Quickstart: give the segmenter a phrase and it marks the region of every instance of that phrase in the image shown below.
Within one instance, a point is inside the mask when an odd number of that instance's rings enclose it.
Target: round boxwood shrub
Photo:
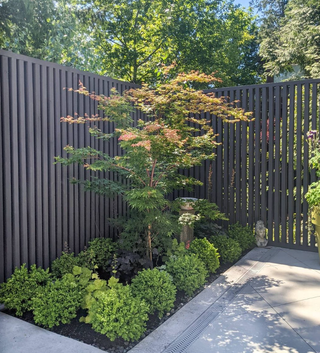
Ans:
[[[34,318],[35,323],[47,327],[51,328],[60,324],[61,323],[65,324],[70,322],[70,320],[76,317],[78,309],[80,308],[83,296],[83,292],[79,287],[78,279],[72,273],[67,273],[60,279],[53,282],[49,282],[45,287],[38,291],[37,295],[33,298],[32,302]]]
[[[92,291],[86,301],[86,307],[88,310],[88,315],[83,321],[91,324],[93,329],[98,332],[105,335],[112,341],[119,337],[127,341],[134,341],[139,339],[146,330],[146,322],[148,318],[149,307],[145,301],[133,296],[132,291],[129,285],[124,286],[118,282],[118,279],[112,277],[108,282],[108,287]]]
[[[191,242],[189,250],[193,253],[197,255],[201,261],[205,264],[206,267],[209,272],[214,273],[219,266],[220,265],[219,260],[219,255],[216,248],[205,238],[201,239],[196,239]]]
[[[236,223],[236,224],[229,226],[229,230],[228,231],[229,237],[237,241],[239,244],[243,252],[244,251],[250,249],[252,249],[255,245],[255,237],[251,228],[247,226],[243,226],[239,223]]]
[[[241,255],[242,251],[240,246],[238,242],[236,240],[229,238],[225,236],[212,236],[211,238],[210,236],[210,241],[218,251],[220,255],[220,256],[221,263],[233,262],[239,259]]]
[[[137,276],[132,280],[131,288],[134,296],[146,301],[149,306],[152,315],[156,310],[160,319],[164,314],[166,312],[173,308],[176,295],[176,288],[172,281],[172,279],[169,274],[165,271],[161,271],[161,272],[157,269],[148,269],[139,272]]]
[[[49,269],[45,270],[41,268],[37,268],[35,264],[31,266],[30,271],[26,268],[26,264],[22,264],[21,268],[16,268],[13,274],[6,282],[1,284],[0,289],[0,303],[4,304],[6,308],[15,310],[17,316],[22,316],[24,312],[32,309],[32,299],[36,294],[39,289],[47,283],[50,279]]]
[[[207,270],[204,263],[199,259],[197,255],[191,253],[191,254],[179,256],[180,257],[173,256],[167,261],[166,265],[166,269],[169,274],[173,277],[173,282],[176,286],[178,290],[182,290],[188,295],[193,295],[194,291],[203,285],[208,274]]]
[[[68,273],[72,273],[73,267],[79,264],[78,263],[77,257],[74,256],[74,253],[62,252],[62,255],[58,258],[53,261],[51,265],[51,272],[54,277],[59,278]]]

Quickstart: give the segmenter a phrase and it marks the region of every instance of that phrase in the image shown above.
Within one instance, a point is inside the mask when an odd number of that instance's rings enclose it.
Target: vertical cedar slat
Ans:
[[[272,244],[274,240],[273,237],[274,231],[273,233],[274,221],[274,185],[273,181],[274,169],[273,163],[274,165],[274,117],[275,119],[274,112],[274,87],[269,85],[269,95],[268,93],[269,101],[269,113],[268,117],[269,121],[268,128],[269,148],[268,150],[269,154],[268,167],[268,212],[267,216],[268,220],[268,239],[270,244]]]
[[[67,196],[66,204],[68,211],[64,209],[64,212],[68,212],[67,215],[67,233],[66,237],[68,245],[72,252],[75,252],[75,230],[74,232],[75,215],[78,205],[75,204],[74,200],[75,186],[70,184],[70,180],[75,176],[75,172],[76,166],[72,164],[67,169],[68,173],[68,177],[66,180],[66,184]],[[67,71],[66,76],[65,92],[66,100],[66,115],[74,116],[73,101],[75,94],[71,91],[69,91],[69,88],[73,88],[73,76],[71,71]],[[76,131],[76,124],[68,125],[70,124],[63,123],[63,125],[67,127],[66,136],[66,140],[63,140],[63,144],[64,146],[68,144],[68,141],[73,141],[73,146],[76,146],[76,141],[75,137]]]
[[[11,78],[10,91],[10,109],[11,131],[12,138],[11,142],[12,170],[12,216],[12,229],[13,231],[12,236],[13,244],[12,242],[13,250],[13,268],[19,266],[21,261],[20,240],[20,217],[19,202],[20,198],[19,175],[19,140],[18,136],[19,134],[18,111],[18,102],[17,79],[17,60],[13,58],[11,61],[10,80]]]
[[[83,245],[81,245],[80,240],[80,214],[79,191],[79,184],[74,185],[70,186],[73,190],[74,194],[74,205],[73,203],[74,211],[74,251],[76,255],[83,249]],[[71,112],[72,116],[75,116],[75,113],[79,114],[79,106],[78,104],[80,95],[73,93],[72,96],[72,108]],[[72,128],[73,128],[74,145],[76,148],[80,148],[79,139],[79,132],[80,128],[79,124],[73,124]],[[73,72],[72,77],[71,87],[74,89],[78,89],[78,75]],[[71,178],[79,179],[79,165],[74,165],[73,174]]]
[[[223,199],[224,199],[222,212],[223,212],[228,215],[229,195],[229,182],[228,184],[229,178],[229,149],[230,143],[229,138],[230,140],[229,133],[229,123],[224,123],[223,126],[223,140],[224,138],[223,147],[223,160],[224,164],[223,173],[223,191],[224,189]]]
[[[294,149],[294,137],[295,131],[294,133],[295,113],[295,85],[291,83],[289,86],[289,95],[290,99],[289,106],[289,140],[288,163],[288,174],[290,177],[288,180],[288,241],[291,246],[295,244],[294,237],[294,197],[293,193],[294,185],[294,156],[296,152]]]
[[[308,240],[309,236],[308,223],[308,204],[304,196],[308,192],[309,178],[309,170],[308,159],[309,151],[308,144],[306,140],[306,135],[309,130],[309,119],[310,107],[309,103],[310,97],[310,85],[305,83],[304,88],[305,92],[304,93],[304,113],[303,122],[304,120],[303,136],[302,138],[304,142],[303,145],[303,191],[302,195],[303,199],[302,198],[303,218],[303,247],[307,249],[309,245],[309,241]]]
[[[108,236],[105,231],[105,213],[104,215],[105,209],[104,210],[105,202],[105,196],[101,195],[99,198],[100,203],[99,212],[100,212],[99,219],[100,217],[99,226],[100,232],[102,233],[104,237],[108,237]],[[97,95],[102,95],[103,93],[103,81],[101,78],[99,79]],[[104,145],[105,143],[103,139],[100,139],[98,142],[99,146],[99,150],[105,152]],[[101,131],[105,131],[104,124],[102,121],[99,125],[99,127],[103,130]],[[105,172],[100,172],[100,174],[101,178],[105,178]],[[98,111],[99,116],[103,117],[103,113],[100,109],[100,111]]]
[[[281,138],[282,144],[282,149],[281,178],[281,232],[282,236],[281,239],[281,243],[287,244],[287,192],[288,188],[287,181],[287,154],[288,146],[287,115],[288,93],[288,87],[285,83],[283,87],[282,102],[282,114],[281,112],[282,120],[282,134]]]
[[[56,203],[55,205],[56,209],[56,231],[55,238],[56,252],[56,256],[59,257],[63,250],[63,245],[62,210],[63,207],[62,202],[62,185],[63,181],[62,176],[62,167],[60,163],[55,166],[55,187],[56,195],[55,193]],[[61,97],[60,95],[61,91],[60,70],[56,68],[54,70],[54,107],[55,117],[61,117]],[[62,149],[63,145],[61,139],[61,134],[62,124],[55,122],[55,132],[54,136],[55,156],[65,156]]]
[[[236,199],[236,220],[237,222],[241,220],[241,127],[240,123],[236,123],[235,130],[236,128],[235,150],[235,179]],[[239,108],[241,101],[241,93],[240,89],[236,89],[235,94],[235,98],[238,102],[237,105]]]
[[[297,142],[297,151],[296,156],[297,160],[296,173],[296,227],[296,243],[302,246],[301,231],[301,188],[302,184],[301,180],[302,174],[301,175],[302,169],[301,171],[302,143],[303,134],[302,129],[302,85],[300,82],[297,86],[297,130],[296,134]]]
[[[5,277],[9,277],[13,270],[12,223],[12,205],[11,166],[11,138],[10,115],[10,96],[9,92],[10,86],[10,59],[6,57],[2,57],[1,63],[2,73],[1,71],[2,100],[2,122],[3,134],[2,138],[3,148],[3,162],[2,167],[4,180],[4,201],[2,207],[4,211],[4,235],[8,234],[10,236],[4,236],[4,269]]]
[[[261,205],[260,190],[260,173],[261,163],[260,156],[261,158],[260,147],[260,121],[261,117],[260,104],[260,99],[261,97],[259,88],[257,88],[255,92],[255,181],[254,185],[255,185],[254,189],[255,201],[254,203],[255,207],[255,215],[254,222],[260,221],[261,214],[260,209]]]
[[[248,125],[249,125],[249,160],[248,171],[249,175],[248,196],[249,200],[248,205],[248,219],[249,225],[253,225],[255,220],[254,219],[254,170],[255,172],[254,163],[254,134],[255,122],[251,121]],[[254,112],[254,94],[255,90],[253,88],[249,88],[248,95],[249,93],[249,107],[248,105],[249,112]]]
[[[267,215],[266,217],[267,211],[267,102],[267,88],[263,86],[262,91],[262,98],[261,107],[262,111],[261,128],[261,139],[260,137],[261,145],[261,218],[264,223],[266,223]]]
[[[62,246],[63,250],[67,245],[70,249],[69,228],[69,205],[68,201],[69,183],[69,177],[72,166],[62,167],[62,177],[61,184],[62,188],[60,196],[62,200]],[[68,72],[60,69],[60,76],[61,82],[60,93],[61,98],[60,117],[67,117],[67,93],[68,95],[67,76]],[[67,153],[63,149],[67,143],[68,139],[68,132],[69,128],[67,123],[61,123],[61,145],[62,155],[67,158]]]
[[[49,261],[50,257],[49,248],[49,183],[49,167],[50,163],[53,163],[53,158],[51,159],[48,153],[49,141],[49,134],[47,114],[48,110],[48,90],[47,71],[47,67],[41,64],[40,71],[41,69],[40,75],[41,79],[40,84],[41,106],[41,117],[40,115],[42,131],[41,129],[42,142],[41,147],[42,154],[41,158],[42,174],[42,203],[43,211],[42,209],[43,219],[43,230],[42,234],[43,240],[43,265],[45,269],[50,265]]]
[[[234,166],[235,160],[235,152],[234,154],[235,146],[235,124],[231,123],[230,126],[230,140],[229,138],[230,143],[229,150],[230,155],[229,162],[230,160],[229,175],[229,192],[230,198],[229,215],[230,223],[234,223],[236,222],[235,215],[235,206],[234,197],[235,189],[234,191],[235,185],[235,180],[234,182],[235,172]],[[233,102],[235,99],[235,93],[233,89],[231,89],[230,94],[230,102]]]
[[[33,81],[33,66],[32,62],[26,62],[27,67],[26,72],[26,108],[27,130],[27,136],[26,134],[27,142],[27,167],[28,203],[27,213],[28,215],[28,231],[29,258],[28,264],[30,265],[36,263],[36,240],[35,236],[36,232],[35,216],[36,212],[35,197],[35,190],[36,186],[35,181],[35,139],[34,112],[34,108],[33,104],[34,100]]]
[[[21,263],[28,263],[28,236],[29,232],[28,225],[28,218],[27,214],[28,210],[27,175],[27,153],[26,128],[27,124],[26,113],[26,101],[25,78],[25,64],[23,60],[18,60],[18,73],[17,77],[18,81],[18,99],[17,103],[18,107],[18,116],[19,132],[18,136],[19,140],[18,146],[19,160],[19,166],[20,170],[19,175],[19,187],[20,197],[19,201],[20,211],[20,235],[21,257],[20,259]]]
[[[35,174],[36,190],[35,188],[36,196],[36,215],[37,213],[36,222],[36,262],[39,266],[43,267],[43,215],[42,211],[43,209],[42,202],[43,198],[42,193],[42,166],[41,159],[42,150],[41,146],[42,136],[42,131],[41,124],[42,126],[41,115],[41,104],[40,96],[41,92],[40,81],[40,65],[35,64],[33,74],[34,72],[33,92],[34,90],[34,114],[35,146]]]
[[[318,98],[318,88],[316,83],[313,83],[312,86],[312,116],[311,129],[314,130],[318,130],[319,132],[320,126],[320,121],[318,122],[317,117],[318,119],[318,110],[317,112],[318,104],[317,106]],[[313,169],[310,174],[311,178],[310,183],[315,182],[316,178],[315,170]],[[311,234],[310,245],[313,248],[315,248],[315,236]],[[320,115],[319,118],[320,119]]]
[[[212,166],[212,181],[213,179],[212,186],[212,202],[217,203],[217,175],[218,171],[217,162],[217,155],[213,161]],[[217,117],[214,115],[212,115],[212,126],[214,134],[217,134]],[[192,177],[192,172],[190,169],[190,173]],[[217,153],[217,149],[216,148],[215,153],[217,154]]]
[[[274,214],[274,227],[275,231],[274,235],[276,243],[279,243],[279,239],[280,233],[279,235],[280,216],[279,218],[280,212],[280,201],[281,203],[280,194],[280,136],[280,132],[281,106],[280,101],[281,103],[281,87],[277,85],[275,92],[275,107],[276,111],[275,118],[275,139],[274,137],[275,145],[275,180]]]
[[[247,138],[248,126],[247,122],[241,122],[241,128],[242,132],[241,141],[241,194],[241,222],[243,226],[247,225],[248,221],[248,207],[247,182],[248,178],[247,174],[247,153],[248,149],[247,142]],[[246,111],[247,103],[247,89],[242,89],[242,108]]]
[[[216,181],[217,189],[216,193],[217,197],[217,204],[219,207],[219,209],[221,209],[223,205],[222,194],[223,196],[222,189],[223,184],[222,181],[223,159],[222,160],[223,155],[223,137],[222,122],[221,118],[216,117],[217,121],[216,127],[218,135],[219,134],[216,141],[222,144],[218,146],[216,153],[217,151],[217,166]],[[218,97],[222,97],[222,92],[219,92]]]
[[[55,111],[55,92],[54,69],[49,66],[48,69],[48,83],[47,81],[48,89],[47,116],[48,118],[48,159],[49,173],[48,177],[49,197],[49,253],[50,255],[49,260],[50,264],[56,257],[57,255],[57,246],[56,242],[57,232],[57,223],[56,192],[56,170],[58,169],[58,165],[53,165],[54,156],[57,156],[55,148],[55,142],[56,144],[55,135],[56,125],[60,124],[59,119]]]
[[[79,214],[80,222],[79,233],[80,231],[79,238],[79,242],[80,246],[79,251],[89,244],[86,243],[86,214],[85,216],[86,210],[86,194],[88,193],[83,191],[83,187],[79,187]],[[78,130],[79,128],[79,147],[85,147],[85,135],[87,132],[87,124],[80,124]],[[78,98],[78,105],[77,112],[81,118],[84,114],[85,97],[82,95],[78,95],[77,100]],[[85,180],[85,169],[82,165],[78,165],[78,176],[79,180]],[[84,78],[82,74],[78,75],[79,82],[84,83]]]

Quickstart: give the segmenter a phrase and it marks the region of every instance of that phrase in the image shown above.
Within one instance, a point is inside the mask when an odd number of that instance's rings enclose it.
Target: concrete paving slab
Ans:
[[[106,352],[84,343],[71,339],[43,329],[19,319],[0,312],[0,352],[3,353],[78,353],[106,353]]]
[[[298,334],[293,331],[289,325],[285,323],[274,310],[270,308],[262,311],[252,312],[242,315],[230,316],[223,313],[206,328],[198,339],[192,343],[185,352],[188,353],[222,353],[231,352],[252,353],[279,352],[304,353],[315,352]]]
[[[320,296],[313,298],[294,302],[284,305],[278,306],[274,308],[279,315],[311,346],[315,349],[316,352],[320,352]]]

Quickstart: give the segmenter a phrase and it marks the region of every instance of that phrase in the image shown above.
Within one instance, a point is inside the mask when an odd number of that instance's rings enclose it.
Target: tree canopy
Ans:
[[[42,59],[73,66],[80,69],[137,83],[145,82],[154,83],[161,78],[160,68],[162,64],[170,64],[176,61],[176,73],[197,70],[206,73],[216,72],[216,76],[223,79],[222,86],[255,83],[259,80],[260,66],[258,55],[258,47],[255,39],[258,30],[252,14],[241,9],[230,0],[63,0],[0,0],[0,47],[19,53]]]
[[[273,27],[271,33],[266,30],[272,26],[266,28],[262,27],[260,33],[261,42],[260,47],[260,54],[265,62],[264,67],[270,74],[277,75],[280,73],[293,71],[293,66],[298,65],[301,71],[294,78],[308,77],[309,78],[318,78],[320,74],[320,4],[318,0],[286,0],[281,1],[277,1],[281,6],[281,11],[272,17],[271,15],[266,23],[271,22],[274,17],[276,25]]]

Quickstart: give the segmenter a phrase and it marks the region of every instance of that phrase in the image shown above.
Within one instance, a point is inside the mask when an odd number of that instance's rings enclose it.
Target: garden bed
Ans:
[[[216,273],[210,275],[207,280],[206,285],[195,291],[194,295],[191,297],[186,296],[181,290],[177,292],[174,308],[161,319],[160,320],[156,314],[150,315],[147,324],[147,330],[139,340],[135,342],[127,342],[119,338],[112,342],[111,340],[104,335],[94,331],[91,327],[92,326],[82,322],[79,322],[79,318],[85,314],[85,310],[80,310],[77,317],[72,320],[70,324],[63,324],[53,327],[50,331],[88,344],[111,353],[124,353],[131,349],[139,342],[173,315],[177,311],[195,296],[201,292],[206,286],[214,281],[232,265],[231,263],[227,264],[224,264],[220,266]],[[25,321],[35,325],[32,312],[26,312],[20,318]],[[16,316],[14,310],[9,310],[5,309],[3,312],[12,316]]]

